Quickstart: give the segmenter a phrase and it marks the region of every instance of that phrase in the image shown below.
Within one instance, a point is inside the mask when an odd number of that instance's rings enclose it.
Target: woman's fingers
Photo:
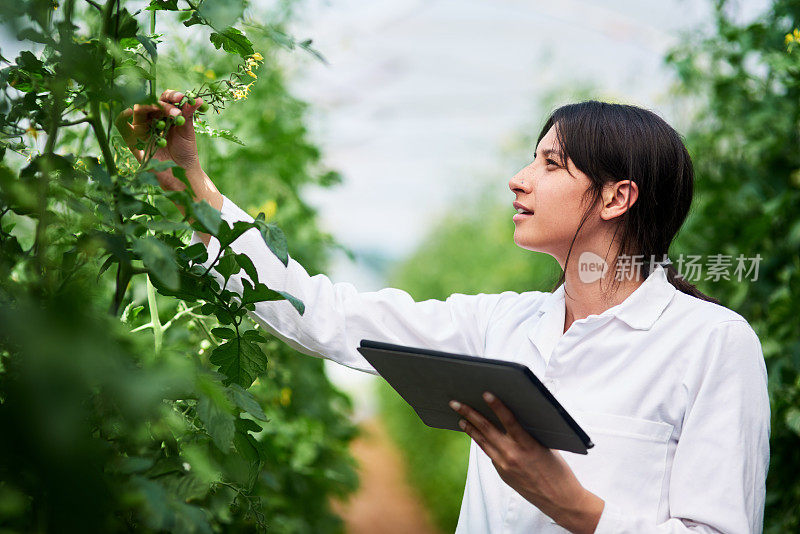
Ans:
[[[480,431],[480,433],[492,442],[500,443],[504,436],[497,427],[475,410],[469,406],[455,401],[451,401],[450,406],[476,428]]]
[[[178,107],[167,101],[162,100],[158,102],[162,107],[163,112],[170,117],[174,117],[182,113]]]
[[[160,100],[173,105],[179,103],[184,98],[185,94],[175,90],[166,90],[161,94]],[[181,108],[182,112],[187,118],[191,118],[195,110],[201,106],[203,102],[202,98],[199,97],[195,97],[195,105],[189,105],[185,104]]]
[[[133,109],[133,122],[134,126],[141,124],[147,123],[149,119],[151,114],[158,112],[161,108],[159,106],[151,104],[144,105],[138,104],[134,104]]]
[[[459,424],[463,428],[464,432],[472,438],[490,458],[497,466],[502,460],[502,455],[495,445],[486,438],[475,425],[464,419],[463,418]]]
[[[524,443],[530,437],[524,429],[519,424],[516,418],[510,410],[496,397],[489,392],[485,392],[483,396],[488,405],[494,412],[503,425],[507,433],[520,443]]]
[[[173,103],[178,103],[185,95],[178,91],[168,89],[163,92],[160,98],[160,100]]]
[[[133,126],[128,120],[133,116],[134,112],[133,108],[127,108],[118,115],[115,120],[115,125],[126,144],[137,160],[142,161],[143,151],[135,147],[138,139]]]
[[[118,115],[115,120],[115,125],[120,134],[128,145],[135,143],[135,139],[133,139],[133,128],[128,119],[134,114],[134,110],[130,108],[127,108]]]

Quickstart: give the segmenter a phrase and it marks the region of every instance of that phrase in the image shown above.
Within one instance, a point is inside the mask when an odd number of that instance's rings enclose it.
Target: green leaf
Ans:
[[[225,248],[231,244],[249,229],[253,227],[252,224],[245,221],[237,221],[232,227],[227,224],[221,226],[219,230],[218,236],[221,248]]]
[[[261,234],[264,241],[273,253],[280,259],[284,266],[288,266],[288,246],[286,238],[281,229],[275,223],[265,223],[264,216],[262,212],[255,221],[255,224]]]
[[[203,279],[198,278],[199,273],[193,275],[183,271],[179,271],[179,288],[176,289],[165,286],[158,278],[152,278],[151,281],[160,294],[167,296],[172,296],[189,302],[199,300],[204,300],[209,301],[215,299],[215,290],[211,288],[211,284],[217,285],[216,281],[210,280],[210,274]],[[205,270],[203,266],[198,266],[200,269]]]
[[[158,55],[155,41],[141,34],[137,34],[136,38],[140,44],[141,43],[152,59],[156,60]]]
[[[226,253],[213,268],[224,278],[226,279],[234,274],[238,273],[241,269],[236,261],[235,253]]]
[[[264,343],[268,341],[265,335],[261,331],[257,330],[247,330],[242,333],[243,338],[256,343]]]
[[[157,479],[165,488],[169,494],[178,496],[182,501],[187,502],[194,500],[201,500],[206,496],[209,490],[209,485],[195,476],[190,474],[171,473]]]
[[[111,18],[111,27],[115,37],[119,39],[120,38],[135,37],[139,29],[137,20],[129,13],[127,9],[124,8],[120,10],[118,9],[113,12]]]
[[[254,287],[244,280],[243,287],[242,304],[280,300],[287,300],[296,308],[300,315],[304,315],[304,303],[292,295],[284,291],[269,289],[264,283],[259,283]]]
[[[194,244],[179,250],[179,253],[188,260],[198,263],[205,263],[208,259],[207,247],[202,243],[196,243]]]
[[[248,388],[258,376],[267,371],[267,357],[258,346],[247,340],[241,339],[232,339],[214,349],[210,356],[211,363],[220,367],[220,371],[226,376],[231,383],[238,384],[244,388]]]
[[[118,193],[118,204],[119,210],[122,215],[126,219],[140,214],[153,215],[157,216],[162,214],[153,206],[141,200],[126,192],[122,191]]]
[[[205,21],[198,15],[197,11],[192,11],[190,18],[184,21],[183,20],[183,25],[187,27],[191,27],[191,26],[200,24],[201,25],[205,24]]]
[[[23,41],[26,40],[44,44],[51,44],[55,41],[49,36],[34,29],[29,27],[30,28],[25,28],[18,32],[17,36],[17,40]]]
[[[97,281],[99,282],[100,278],[105,271],[114,263],[120,260],[112,253],[104,262],[101,266],[98,272]]]
[[[212,328],[211,333],[219,338],[228,340],[236,338],[236,334],[234,330],[230,328],[223,327]]]
[[[146,457],[130,456],[132,457],[115,457],[110,467],[110,471],[116,474],[131,474],[144,471],[152,467],[154,463],[154,458]]]
[[[150,274],[167,288],[171,290],[176,290],[180,288],[180,281],[174,251],[156,238],[151,236],[147,236],[134,242],[133,249],[136,254],[140,257]]]
[[[246,461],[249,468],[247,472],[246,488],[250,491],[258,479],[261,468],[261,459],[258,450],[258,444],[252,436],[245,432],[237,432],[234,437],[234,443],[236,450],[239,454],[239,458]]]
[[[259,424],[254,421],[250,419],[242,418],[236,419],[236,428],[237,432],[244,434],[248,432],[260,433],[263,429]],[[266,420],[269,421],[269,419]]]
[[[237,263],[245,272],[250,278],[254,284],[258,282],[258,276],[257,271],[251,259],[247,255],[243,254],[236,254],[235,257]]]
[[[153,11],[165,10],[172,11],[178,11],[179,9],[177,2],[179,0],[151,0],[150,5],[144,10]]]
[[[148,171],[159,172],[163,172],[178,166],[174,161],[170,160],[165,160],[163,161],[155,159],[151,159],[148,163],[143,170]]]
[[[234,320],[232,315],[227,310],[222,308],[219,308],[214,311],[214,315],[217,319],[219,323],[224,325],[227,324],[234,324]]]
[[[202,225],[206,232],[209,232],[215,236],[219,233],[222,220],[219,211],[209,205],[207,201],[204,200],[200,202],[192,202],[192,212],[196,220]]]
[[[258,402],[252,394],[241,387],[239,384],[233,383],[228,388],[230,394],[233,401],[240,409],[258,419],[264,421],[268,420],[266,416]]]
[[[197,119],[194,122],[195,133],[207,135],[211,137],[222,138],[231,141],[243,146],[246,144],[228,130],[211,128],[204,120]]]
[[[234,54],[239,54],[243,59],[253,54],[254,50],[250,41],[240,30],[231,27],[220,33],[214,32],[209,36],[211,41],[218,50],[221,46],[227,52]]]
[[[230,451],[232,446],[235,429],[234,421],[235,419],[234,415],[220,406],[209,397],[202,396],[198,402],[197,407],[197,414],[217,447],[224,452]]]

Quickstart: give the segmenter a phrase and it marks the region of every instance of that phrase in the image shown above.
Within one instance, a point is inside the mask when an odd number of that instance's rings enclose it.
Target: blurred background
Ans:
[[[252,32],[254,47],[268,58],[248,99],[227,110],[216,122],[241,137],[244,147],[205,137],[200,140],[204,168],[225,194],[251,213],[265,212],[287,232],[290,253],[313,274],[323,272],[335,282],[351,282],[362,292],[391,287],[407,290],[417,301],[460,293],[550,290],[561,272],[551,257],[519,249],[513,242],[511,177],[532,159],[536,137],[549,111],[562,104],[588,98],[633,104],[654,110],[683,134],[695,164],[697,199],[670,254],[760,254],[764,259],[757,282],[699,281],[696,286],[747,318],[760,336],[769,371],[772,408],[772,454],[765,532],[794,532],[800,525],[797,447],[800,443],[800,329],[796,320],[800,295],[800,132],[800,50],[791,50],[788,34],[800,25],[800,2],[784,0],[688,1],[387,0],[251,0],[244,20],[277,22],[297,40],[310,39],[325,61],[302,49],[287,50]],[[457,520],[465,482],[469,441],[464,434],[427,428],[389,386],[374,376],[298,354],[279,344],[270,344],[270,374],[254,393],[281,432],[261,434],[271,453],[294,467],[263,478],[261,494],[276,519],[276,532],[336,531],[328,516],[311,522],[311,506],[297,505],[310,494],[328,497],[346,532],[453,532]],[[192,49],[199,37],[175,23],[185,37],[167,45],[171,62],[158,79],[163,87],[183,88],[187,71],[200,78],[231,69],[231,64]],[[8,58],[31,46],[4,29],[0,50]],[[190,343],[175,332],[171,340],[176,351]],[[132,303],[145,303],[144,286],[136,286]],[[294,442],[315,444],[298,459]],[[351,473],[344,448],[356,459]],[[150,2],[127,2],[131,10]]]

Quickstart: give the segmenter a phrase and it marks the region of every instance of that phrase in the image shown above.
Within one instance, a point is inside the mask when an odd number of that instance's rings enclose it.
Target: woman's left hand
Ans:
[[[544,447],[522,428],[510,410],[498,399],[487,391],[483,397],[505,428],[505,434],[473,408],[453,400],[449,406],[465,418],[459,421],[460,426],[482,449],[489,456],[502,479],[522,496],[563,527],[573,532],[584,532],[593,533],[602,513],[604,501],[584,488],[558,452]]]

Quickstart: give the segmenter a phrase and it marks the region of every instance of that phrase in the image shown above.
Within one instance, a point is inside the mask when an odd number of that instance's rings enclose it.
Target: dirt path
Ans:
[[[332,501],[333,509],[345,520],[347,534],[439,534],[438,530],[434,527],[419,499],[405,481],[404,468],[400,454],[391,441],[378,419],[370,419],[361,423],[363,434],[352,442],[351,450],[358,462],[361,486],[358,492],[346,503]]]

